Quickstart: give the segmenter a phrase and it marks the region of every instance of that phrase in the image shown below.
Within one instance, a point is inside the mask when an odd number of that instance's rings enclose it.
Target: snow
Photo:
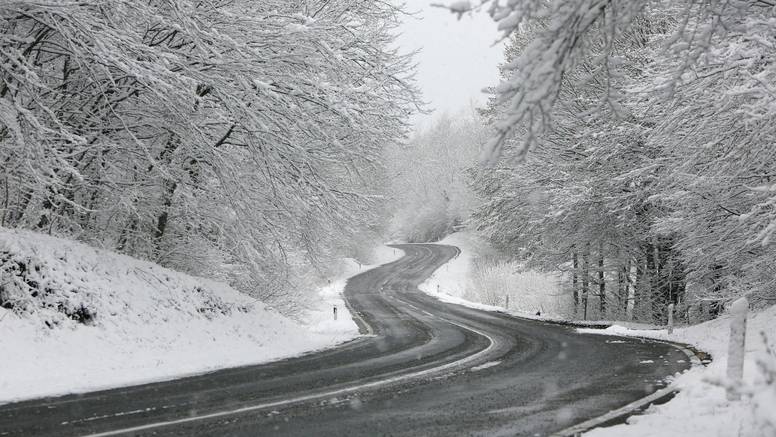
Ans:
[[[343,270],[339,277],[332,280],[318,291],[318,295],[321,299],[320,303],[308,311],[305,317],[311,331],[319,333],[326,333],[330,335],[347,335],[351,338],[358,334],[358,327],[353,320],[350,312],[342,296],[348,278],[367,271],[378,266],[394,261],[405,255],[403,251],[385,246],[379,246],[373,249],[370,260],[374,264],[366,265],[352,258],[343,259]],[[336,306],[338,315],[336,322],[333,318],[333,310]]]
[[[463,0],[461,1],[456,1],[450,4],[449,6],[450,10],[451,10],[457,13],[461,13],[466,12],[472,9],[472,6],[469,0]]]
[[[460,254],[448,262],[438,270],[428,279],[418,287],[423,291],[433,295],[441,299],[447,299],[455,303],[459,303],[466,292],[471,275],[472,259],[474,251],[472,248],[473,242],[463,233],[454,233],[437,243],[455,246],[460,249]]]
[[[73,242],[32,232],[0,228],[0,274],[5,305],[14,309],[0,307],[0,348],[3,352],[3,365],[0,374],[0,403],[165,380],[237,366],[261,363],[331,347],[358,336],[358,329],[341,297],[346,277],[370,267],[346,259],[343,274],[313,294],[317,297],[301,321],[293,320],[222,283],[178,273],[151,263]],[[403,255],[392,248],[379,248],[373,258],[379,263],[389,262]],[[338,306],[338,321],[332,320],[332,305]]]
[[[766,355],[766,347],[773,348],[776,337],[776,305],[762,311],[751,313],[748,322],[744,367],[744,386],[736,388],[743,393],[743,400],[730,402],[727,398],[725,388],[728,383],[726,377],[728,346],[732,316],[728,315],[699,325],[676,328],[673,334],[669,335],[666,330],[635,330],[616,325],[603,330],[580,328],[579,333],[647,337],[689,344],[712,355],[713,361],[706,367],[697,367],[676,377],[673,384],[680,391],[669,403],[649,407],[644,414],[629,418],[626,424],[592,430],[584,436],[597,437],[644,437],[648,436],[719,437],[733,436],[746,437],[776,436],[776,387],[772,379],[769,385],[764,381],[769,377],[761,370],[761,366],[770,366],[770,377],[776,374],[776,358]],[[763,335],[769,340],[766,344]]]
[[[502,364],[501,363],[500,359],[495,361],[491,361],[471,368],[471,371],[478,371],[482,370]]]
[[[459,247],[461,254],[439,269],[426,281],[419,286],[421,290],[443,301],[490,311],[503,311],[524,317],[537,318],[544,320],[559,320],[570,311],[571,298],[561,291],[559,275],[523,269],[515,263],[493,262],[487,259],[492,251],[487,244],[471,232],[457,232],[438,242]],[[506,297],[509,296],[509,309],[505,309]],[[541,317],[536,316],[537,311],[541,313]]]

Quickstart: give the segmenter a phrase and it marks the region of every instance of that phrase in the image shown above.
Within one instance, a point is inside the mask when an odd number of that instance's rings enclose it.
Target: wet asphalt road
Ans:
[[[162,435],[167,436],[216,435],[220,436],[467,435],[544,436],[621,406],[664,387],[666,377],[690,367],[685,354],[671,345],[596,335],[579,335],[571,328],[443,303],[418,291],[416,286],[459,251],[449,245],[398,245],[407,255],[401,259],[349,279],[345,293],[365,336],[333,349],[263,365],[236,368],[178,380],[0,406],[0,436]]]

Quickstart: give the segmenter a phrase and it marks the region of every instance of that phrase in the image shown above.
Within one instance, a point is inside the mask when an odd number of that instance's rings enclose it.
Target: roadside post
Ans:
[[[509,296],[507,293],[505,296],[505,309],[508,310],[509,310]]]
[[[728,385],[727,396],[728,400],[740,400],[740,394],[737,390],[741,385],[743,377],[743,372],[745,348],[746,327],[749,304],[746,297],[742,297],[735,301],[730,308],[730,312],[732,316],[730,326],[730,334],[727,369]]]
[[[333,307],[333,318],[336,322],[337,318],[337,307],[335,304]]]
[[[675,307],[673,303],[672,303],[668,305],[668,324],[667,331],[669,335],[673,333],[674,323],[673,315],[674,311],[674,307]]]

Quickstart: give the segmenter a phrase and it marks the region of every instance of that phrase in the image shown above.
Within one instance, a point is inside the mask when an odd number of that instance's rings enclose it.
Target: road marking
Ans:
[[[138,414],[146,412],[153,411],[157,409],[156,407],[150,407],[148,408],[140,409],[124,412],[120,412],[111,414],[94,416],[82,419],[78,419],[70,421],[64,421],[59,424],[63,425],[82,423],[113,417],[118,417],[122,416]]]
[[[385,379],[317,394],[313,394],[289,399],[201,415],[131,427],[86,435],[82,437],[102,437],[113,436],[128,433],[134,433],[173,425],[177,425],[239,414],[249,412],[285,406],[343,395],[367,389],[372,389],[408,380],[422,377],[459,367],[466,367],[469,363],[476,362],[491,352],[496,346],[498,341],[483,331],[439,316],[434,316],[444,321],[484,337],[489,341],[489,345],[485,349],[456,361],[432,368],[418,371]],[[399,299],[397,299],[408,305],[411,305]]]
[[[491,361],[471,368],[471,371],[477,371],[482,370],[499,365],[502,362],[499,360],[495,361]]]

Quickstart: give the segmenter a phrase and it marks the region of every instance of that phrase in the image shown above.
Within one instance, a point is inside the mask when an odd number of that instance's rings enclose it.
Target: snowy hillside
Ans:
[[[224,284],[175,272],[151,263],[61,239],[30,232],[0,229],[0,350],[14,360],[5,360],[0,375],[0,402],[160,380],[227,367],[268,361],[334,345],[359,334],[339,296],[346,280],[336,280],[319,292],[303,323],[292,320]],[[377,255],[383,262],[395,258],[394,251],[386,248]],[[331,305],[338,305],[342,314],[336,322],[330,320]],[[359,272],[355,261],[347,264],[348,275]]]

